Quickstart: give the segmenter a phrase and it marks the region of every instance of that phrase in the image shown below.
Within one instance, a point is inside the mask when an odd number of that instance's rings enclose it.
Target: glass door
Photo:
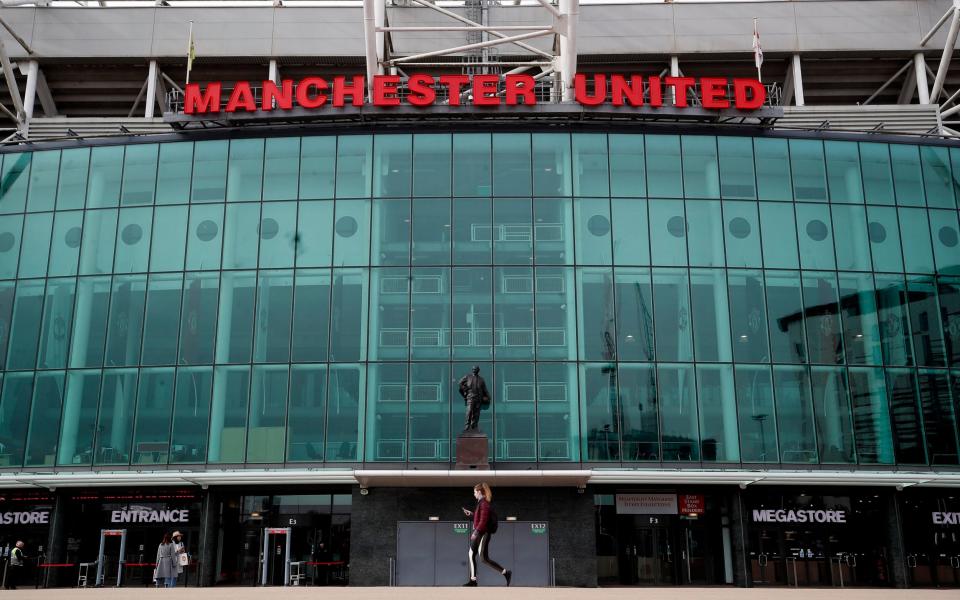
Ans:
[[[751,529],[750,534],[749,558],[751,569],[752,580],[754,585],[783,585],[787,583],[781,536],[777,530],[764,528],[765,529]]]
[[[705,585],[711,583],[709,570],[707,534],[704,528],[695,526],[690,523],[682,527],[682,550],[681,579],[684,584],[698,584]]]
[[[674,554],[669,529],[664,527],[643,527],[633,530],[621,546],[620,565],[621,583],[625,585],[666,585],[674,583]]]

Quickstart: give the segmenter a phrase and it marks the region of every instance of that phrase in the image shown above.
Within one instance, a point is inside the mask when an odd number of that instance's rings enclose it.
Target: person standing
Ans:
[[[175,530],[171,536],[171,540],[175,548],[175,552],[177,568],[177,577],[174,581],[174,585],[176,583],[176,579],[184,572],[185,568],[189,563],[189,558],[186,552],[185,546],[181,532]]]
[[[158,587],[165,587],[170,588],[175,587],[178,570],[176,550],[175,546],[172,542],[170,534],[165,533],[158,548],[156,562],[155,578]]]
[[[470,570],[469,580],[463,586],[477,586],[477,567],[476,560],[478,555],[483,562],[505,577],[507,587],[511,585],[512,571],[506,569],[489,557],[489,545],[498,525],[495,513],[491,507],[492,497],[492,491],[488,483],[480,483],[474,487],[473,492],[477,503],[474,511],[462,509],[465,515],[473,517],[473,528],[469,540],[469,550],[468,555]]]
[[[22,581],[22,576],[25,566],[25,557],[23,550],[25,546],[24,542],[18,540],[15,545],[10,554],[6,578],[5,589],[12,590],[17,589],[17,584]]]

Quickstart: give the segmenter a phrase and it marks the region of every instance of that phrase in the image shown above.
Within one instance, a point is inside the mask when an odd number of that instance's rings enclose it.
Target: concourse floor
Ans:
[[[342,600],[448,600],[452,597],[481,600],[636,600],[640,597],[644,600],[767,600],[775,593],[779,600],[953,600],[960,596],[957,589],[947,590],[834,589],[814,588],[791,589],[781,588],[762,588],[744,589],[728,587],[694,588],[596,588],[592,589],[572,588],[416,588],[412,587],[392,588],[331,588],[313,587],[309,588],[271,588],[268,593],[273,600],[303,600],[320,598]],[[264,596],[264,589],[249,587],[219,587],[215,588],[179,588],[175,591],[137,588],[69,589],[0,591],[0,598],[22,598],[32,600],[65,600],[80,599],[91,600],[173,598],[181,600],[261,600]]]

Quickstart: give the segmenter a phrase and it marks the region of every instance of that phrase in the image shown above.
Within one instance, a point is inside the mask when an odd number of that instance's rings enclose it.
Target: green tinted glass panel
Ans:
[[[80,274],[107,274],[113,271],[114,254],[118,217],[118,209],[102,209],[84,211],[80,264]]]
[[[97,422],[97,433],[95,438],[94,465],[117,465],[130,464],[132,445],[132,431],[137,393],[137,369],[120,369],[104,371]]]
[[[114,259],[114,271],[119,273],[146,272],[148,264],[153,217],[153,209],[148,207],[121,209],[119,213],[117,229],[117,240]]]
[[[642,199],[628,198],[614,198],[611,202],[611,223],[613,230],[613,241],[614,263],[620,265],[650,265],[650,245],[648,229],[647,201]]]
[[[451,421],[451,408],[457,405],[451,402],[449,383],[452,379],[449,366],[445,363],[411,363],[410,368],[410,387],[408,456],[410,461],[421,461],[425,462],[448,461],[451,455],[450,433],[452,428]],[[518,434],[514,437],[522,437],[528,441],[534,437],[529,434],[534,422],[534,416],[531,412],[522,410],[512,413],[517,415]],[[519,368],[521,376],[532,368]],[[516,453],[508,450],[508,455]]]
[[[693,365],[681,365],[659,364],[657,370],[657,385],[660,409],[662,456],[663,460],[669,462],[700,461],[700,436],[697,409],[696,382]]]
[[[861,174],[859,148],[856,142],[825,141],[824,145],[830,196],[830,200],[835,203],[860,203],[864,202],[863,186]]]
[[[58,183],[57,202],[57,209],[76,209],[83,208],[85,203],[90,157],[90,148],[75,148],[62,150]]]
[[[878,204],[893,205],[895,198],[889,148],[888,144],[874,143],[864,143],[859,144],[861,158],[862,172],[865,199],[868,204]]]
[[[229,142],[225,140],[211,140],[207,141],[196,142],[194,149],[191,194],[191,202],[221,202],[225,200],[226,188],[228,148]]]
[[[53,151],[37,152],[33,153],[32,163],[30,173],[29,194],[27,204],[27,210],[31,212],[53,210],[56,198],[58,173],[60,166],[60,150]]]
[[[99,369],[88,371],[72,371],[68,372],[63,412],[63,420],[57,452],[57,464],[62,466],[85,465],[92,465],[94,450],[94,438],[97,427],[96,423],[99,400],[101,377]]]
[[[534,270],[530,267],[494,267],[494,333],[496,342],[494,352],[496,360],[532,360],[534,356]]]
[[[246,453],[246,461],[250,463],[278,463],[284,461],[287,403],[287,393],[289,374],[287,365],[272,365],[268,366],[254,366],[253,371],[250,402],[251,406]]]
[[[877,271],[898,272],[903,271],[903,260],[901,251],[900,232],[896,209],[892,207],[867,206],[868,233],[871,244],[871,250],[873,262],[873,269]]]
[[[180,327],[181,333],[180,337],[179,364],[189,365],[213,363],[220,279],[217,273],[188,273],[185,278],[183,291]]]
[[[21,252],[21,259],[19,265],[19,277],[23,278],[44,276],[47,272],[48,260],[53,221],[53,213],[39,213],[25,215]]]
[[[21,238],[24,217],[20,215],[0,216],[0,279],[13,279],[16,275],[18,267]]]
[[[809,375],[805,367],[774,366],[774,384],[780,447],[780,461],[789,464],[809,464],[818,462],[818,451],[816,425],[814,415]]]
[[[241,201],[259,201],[262,197],[264,146],[264,139],[245,139],[243,140],[231,140],[230,145],[227,178],[226,201],[230,202]]]
[[[224,209],[223,205],[213,205],[209,206],[190,206],[189,223],[186,236],[187,240],[186,269],[191,270],[211,270],[220,268],[223,239],[223,225]]]
[[[606,135],[602,134],[572,134],[573,160],[573,193],[577,196],[609,196],[609,188],[608,153]]]
[[[297,236],[297,202],[279,202],[270,204],[265,204],[262,208],[260,223],[258,229],[260,244],[259,264],[260,268],[289,268],[294,266],[295,255],[298,243]]]
[[[799,271],[766,271],[765,277],[771,356],[773,362],[786,363],[807,363],[807,358],[803,318],[803,305]]]
[[[498,196],[530,196],[532,192],[531,151],[532,153],[530,134],[493,134],[493,195]]]
[[[753,199],[757,198],[755,168],[752,138],[721,136],[717,138],[719,159],[721,196],[726,199]]]
[[[683,171],[684,194],[688,198],[720,198],[720,192],[719,169],[716,138],[709,136],[692,136],[686,135],[682,137]]]
[[[727,272],[731,330],[734,360],[738,362],[770,362],[767,334],[768,323],[763,286],[763,275],[761,271],[730,270]]]
[[[646,195],[646,171],[644,141],[644,136],[632,134],[610,134],[608,138],[610,161],[610,183],[612,195],[626,197],[642,197]]]
[[[457,359],[484,359],[489,360],[492,356],[493,337],[492,310],[493,290],[491,269],[487,267],[462,267],[452,269],[452,332],[453,357]]]
[[[251,242],[259,232],[259,227],[261,208],[260,204],[233,204],[226,207],[224,230],[223,255],[223,268],[232,269],[255,268],[257,264],[257,245]]]
[[[583,335],[579,337],[579,356],[581,360],[612,360],[616,357],[615,330],[613,298],[613,269],[609,268],[585,268],[577,270],[577,306],[579,330],[585,332],[595,332],[594,335]]]
[[[333,262],[334,266],[340,266],[367,265],[369,261],[370,243],[370,217],[371,205],[368,200],[337,200],[335,204]]]
[[[152,236],[150,259],[150,271],[174,271],[183,269],[186,249],[188,228],[188,205],[159,207],[155,209]]]
[[[43,310],[43,317],[37,362],[38,368],[63,368],[67,366],[67,354],[69,339],[67,333],[71,330],[76,290],[76,281],[72,278],[65,279],[52,279],[48,280]]]
[[[572,191],[570,136],[566,134],[541,134],[533,133],[532,138],[533,164],[533,187],[535,196],[570,196]]]
[[[157,204],[176,204],[189,202],[190,197],[191,176],[193,165],[193,158],[194,144],[190,142],[160,144],[157,173],[156,200]]]
[[[687,235],[689,263],[692,266],[723,266],[725,262],[723,221],[720,201],[686,201],[687,225]],[[667,228],[670,234],[670,224],[668,219]]]
[[[412,265],[443,265],[450,264],[451,258],[451,200],[446,198],[413,198],[411,207],[412,223],[409,230],[412,241],[410,250]],[[535,230],[536,235],[540,230]]]
[[[822,204],[796,204],[797,231],[799,242],[801,265],[803,269],[834,269],[836,265],[835,261],[830,206]]]
[[[179,368],[177,372],[176,393],[173,411],[169,462],[175,464],[204,462],[207,455],[207,445],[213,371],[211,367]]]
[[[171,450],[170,437],[170,427],[174,395],[174,369],[170,367],[157,369],[143,369],[140,374],[138,389],[136,415],[134,431],[132,458],[132,464],[167,464]]]
[[[678,198],[683,196],[683,184],[681,162],[680,137],[669,135],[646,135],[646,149],[648,194],[652,197],[667,197]]]
[[[841,303],[841,313],[843,325],[843,338],[848,363],[877,365],[882,364],[880,333],[880,324],[878,320],[878,307],[872,275],[865,273],[840,273],[838,278]]]
[[[296,282],[294,300],[292,338],[292,358],[294,362],[309,362],[326,360],[329,337],[329,315],[331,284],[329,270],[298,270],[296,274]]]
[[[742,365],[736,367],[735,377],[741,458],[744,463],[779,463],[775,405],[770,368],[766,366],[754,366]]]
[[[329,462],[345,461],[350,462],[358,459],[360,449],[359,425],[361,421],[362,394],[366,387],[365,367],[361,365],[331,365],[329,371],[328,394],[328,407],[326,425],[326,443],[325,460]]]
[[[679,266],[688,264],[687,257],[686,238],[688,230],[683,201],[675,200],[649,200],[649,206],[652,259],[653,265],[664,265]]]
[[[106,366],[133,366],[139,364],[147,281],[145,275],[124,275],[114,277],[110,305],[110,313],[105,360]]]
[[[898,205],[913,206],[925,206],[925,199],[921,170],[919,150],[918,146],[898,144],[892,144],[890,147],[891,161],[897,201]]]
[[[720,269],[690,269],[690,294],[692,309],[691,315],[693,327],[695,356],[698,361],[732,361],[732,353],[729,322],[729,307],[725,272]]]
[[[768,268],[799,268],[798,247],[794,207],[790,205],[767,202],[760,202],[759,206],[764,266]]]
[[[334,269],[332,277],[331,306],[330,359],[339,362],[357,361],[366,359],[366,346],[368,319],[366,299],[369,291],[367,270],[357,269]],[[485,297],[490,298],[489,288]],[[489,285],[489,275],[487,281]]]
[[[121,177],[123,165],[125,146],[109,146],[107,147],[96,147],[91,150],[89,175],[87,182],[87,208],[113,207],[118,205],[121,188]]]
[[[466,198],[456,198],[453,202],[453,264],[491,264],[492,258],[492,200],[483,198],[476,199]]]
[[[398,135],[376,135],[374,142],[373,171],[373,197],[380,198],[405,197],[410,195],[412,175],[412,136],[408,134]],[[529,156],[521,164],[529,165]]]
[[[103,365],[111,288],[111,277],[82,277],[78,279],[76,304],[73,322],[72,340],[70,348],[70,367],[98,367]]]
[[[299,197],[303,199],[316,199],[333,198],[336,179],[336,137],[332,136],[325,137],[305,137],[301,139]]]
[[[622,363],[618,365],[618,385],[622,416],[622,455],[624,461],[657,461],[660,455],[659,432],[659,419],[657,403],[656,372],[653,365]]]
[[[900,224],[900,235],[903,242],[903,251],[905,270],[910,273],[934,273],[934,262],[927,211],[921,209],[907,208],[898,208],[898,213]]]
[[[575,224],[577,233],[575,241],[577,263],[586,265],[593,264],[611,264],[612,258],[610,212],[610,201],[605,198],[576,198],[574,202]]]
[[[24,458],[24,451],[31,401],[33,394],[34,373],[8,373],[3,377],[2,394],[0,401],[0,435],[5,440],[4,461],[7,466],[19,466],[23,464]]]
[[[917,395],[916,371],[909,369],[886,369],[887,391],[891,411],[896,417],[893,421],[893,427],[896,463],[901,464],[913,464],[917,465],[928,464],[922,426],[922,415]]]
[[[454,134],[453,139],[453,168],[454,196],[489,196],[491,192],[491,134]]]
[[[538,363],[536,376],[538,386],[537,409],[538,435],[538,454],[540,462],[567,462],[580,460],[580,433],[578,423],[577,365],[573,363],[561,363]]]
[[[419,134],[414,136],[413,143],[413,195],[418,197],[437,196],[450,196],[452,188],[452,136],[448,134]]]
[[[26,369],[33,369],[36,364],[37,353],[44,297],[44,281],[20,281],[17,286],[10,327],[9,349],[7,353],[7,370]]]
[[[860,206],[844,206],[834,205],[832,209],[833,230],[841,233],[835,237],[837,268],[841,270],[870,271],[871,267],[869,228],[864,207]]]
[[[372,203],[372,224],[373,230],[371,234],[373,247],[371,255],[372,263],[376,265],[392,266],[405,266],[410,264],[411,204],[409,198],[401,199],[375,199]],[[529,199],[528,203],[526,223],[529,228],[530,213]],[[532,261],[532,248],[528,253],[530,257],[527,262]],[[441,235],[446,232],[441,231],[435,232]],[[533,246],[528,240],[527,245]]]
[[[763,255],[761,251],[761,232],[756,203],[728,201],[723,203],[723,233],[726,252],[727,265],[733,267],[761,267],[763,263]],[[783,245],[782,238],[777,238],[778,245]],[[772,205],[776,207],[782,205]]]
[[[706,462],[736,462],[740,460],[737,420],[737,403],[735,394],[734,373],[731,365],[701,365],[696,367],[697,392],[699,404],[701,459]]]
[[[221,277],[220,302],[221,308],[219,316],[220,323],[217,329],[216,358],[217,363],[241,363],[250,361],[252,349],[255,299],[256,301],[256,276],[254,272],[224,272]]]
[[[369,461],[384,462],[404,461],[407,435],[408,383],[407,364],[380,363],[369,365],[367,384],[366,446],[365,459]]]
[[[245,455],[247,427],[248,401],[250,390],[250,366],[238,366],[232,367],[222,366],[214,368],[214,381],[211,408],[208,451],[207,460],[211,463],[242,463]]]
[[[263,200],[295,200],[298,196],[300,138],[296,137],[267,139],[265,143],[265,154],[263,188]]]
[[[338,140],[336,170],[336,198],[357,198],[370,197],[371,192],[372,150],[372,136],[366,135],[356,135],[352,136],[340,136]]]
[[[934,254],[937,271],[941,273],[956,273],[960,264],[960,253],[956,247],[960,241],[960,231],[958,227],[956,211],[940,210],[931,210],[928,214],[930,221],[933,242]]]
[[[754,142],[758,199],[764,200],[789,201],[793,199],[790,164],[787,140],[756,138]]]
[[[158,167],[158,160],[159,146],[155,144],[128,145],[124,158],[121,197],[121,205],[137,205],[152,204],[154,200]]]
[[[582,456],[587,460],[593,462],[617,461],[620,456],[620,438],[616,382],[616,371],[612,365],[602,364],[580,364],[580,377],[581,427],[582,431],[581,442]],[[500,372],[507,370],[501,367]]]
[[[50,259],[48,267],[48,276],[64,276],[77,274],[84,215],[82,211],[58,212],[55,217],[50,246]]]
[[[687,272],[683,269],[654,269],[653,274],[656,356],[658,360],[689,361],[693,359],[693,346],[690,323],[691,311]]]
[[[334,227],[334,203],[330,201],[305,201],[299,203],[298,216],[298,225],[294,240],[295,246],[296,264],[300,267],[313,267],[330,266],[332,259]]]
[[[920,149],[923,172],[923,180],[928,205],[932,207],[956,208],[955,202],[949,149],[944,147],[924,146]]]
[[[32,153],[17,153],[4,155],[2,168],[0,172],[0,213],[16,213],[25,211],[29,182]]]
[[[293,272],[285,269],[275,271],[261,271],[259,276],[254,349],[254,362],[289,362],[291,327],[291,316],[293,297]]]
[[[53,466],[56,458],[61,413],[64,397],[64,373],[60,371],[38,374],[34,385],[33,396],[24,462],[24,466]]]
[[[840,364],[844,361],[838,303],[838,291],[835,272],[803,272],[804,323],[807,336],[807,344],[810,362],[816,364]]]
[[[789,146],[795,199],[799,201],[826,201],[828,197],[824,167],[824,159],[822,142],[815,140],[789,140]]]
[[[293,462],[318,462],[324,459],[324,426],[327,391],[327,365],[294,365],[290,371],[290,390],[289,415],[287,437],[287,460]]]
[[[183,276],[179,274],[163,274],[149,276],[144,322],[143,345],[141,362],[145,365],[153,365],[176,364]]]
[[[883,370],[867,368],[851,368],[849,372],[850,387],[856,443],[856,452],[859,464],[893,464],[894,458],[893,437],[887,400]]]

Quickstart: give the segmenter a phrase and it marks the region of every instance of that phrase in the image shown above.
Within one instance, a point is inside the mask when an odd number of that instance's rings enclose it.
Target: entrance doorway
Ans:
[[[624,585],[656,585],[707,584],[712,582],[708,567],[706,532],[704,528],[693,524],[683,522],[666,525],[640,526],[622,536],[618,561],[620,568],[620,583]],[[662,517],[650,517],[650,519],[667,520]]]
[[[95,582],[96,587],[101,587],[112,585],[119,587],[122,583],[126,549],[127,529],[102,529],[100,534],[99,550],[97,560],[97,572]]]
[[[907,567],[911,586],[960,588],[960,521],[960,497],[956,496],[914,494],[902,497],[901,520],[906,552]],[[910,523],[906,523],[905,515],[910,515]]]
[[[260,585],[265,586],[269,585],[282,586],[290,585],[291,567],[290,555],[291,545],[291,528],[264,528],[262,535],[263,543],[261,557],[261,570]]]

